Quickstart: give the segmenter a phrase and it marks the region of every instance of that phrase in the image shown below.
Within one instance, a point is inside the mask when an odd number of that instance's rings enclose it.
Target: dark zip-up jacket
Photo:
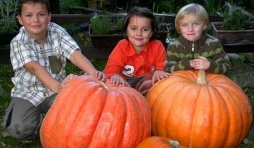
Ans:
[[[206,70],[207,72],[216,73],[224,73],[228,72],[231,68],[231,63],[226,53],[223,49],[222,45],[220,44],[218,40],[210,36],[205,33],[203,33],[201,38],[197,41],[195,42],[191,42],[187,40],[182,36],[181,36],[173,41],[168,45],[167,52],[167,60],[166,62],[165,69],[167,72],[171,72],[181,70],[191,70],[192,68],[190,65],[190,60],[197,58],[198,56],[202,56],[207,58],[210,62],[210,67]]]

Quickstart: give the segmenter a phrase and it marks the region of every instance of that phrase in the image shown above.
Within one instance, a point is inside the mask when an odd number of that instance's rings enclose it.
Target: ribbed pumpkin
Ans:
[[[209,73],[205,74],[203,70],[198,71],[191,70],[187,71],[181,71],[173,72],[169,78],[164,81],[155,84],[147,94],[147,99],[152,109],[152,135],[167,137],[173,139],[186,146],[194,148],[234,148],[240,145],[240,144],[247,135],[252,123],[252,109],[248,98],[242,89],[234,82],[232,80],[221,74],[215,74]]]
[[[103,148],[133,148],[143,140],[151,135],[151,110],[149,104],[143,96],[133,88],[121,86],[117,87],[112,86],[108,81],[104,83],[89,75],[85,75],[83,76],[78,76],[74,78],[61,90],[52,106],[46,115],[41,125],[40,134],[41,143],[44,148]]]
[[[182,145],[177,141],[172,140],[169,138],[156,136],[153,136],[149,137],[144,140],[140,143],[139,144],[136,148],[188,148]]]

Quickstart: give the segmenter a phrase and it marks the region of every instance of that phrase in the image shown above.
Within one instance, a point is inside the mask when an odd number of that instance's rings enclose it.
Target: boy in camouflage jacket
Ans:
[[[185,6],[181,8],[176,16],[175,22],[175,26],[180,36],[170,43],[167,50],[167,60],[165,69],[167,72],[171,72],[181,70],[202,69],[212,73],[224,73],[228,72],[231,68],[231,64],[229,58],[221,45],[218,40],[206,34],[205,30],[208,28],[209,22],[208,15],[206,11],[202,6],[198,4],[193,3]]]

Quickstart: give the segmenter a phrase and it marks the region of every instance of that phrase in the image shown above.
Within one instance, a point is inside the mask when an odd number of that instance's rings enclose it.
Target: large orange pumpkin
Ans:
[[[136,148],[188,148],[182,145],[177,141],[175,141],[169,138],[156,136],[153,136],[149,137],[144,140],[140,143],[139,144]]]
[[[241,144],[243,140],[247,135],[250,129],[253,117],[252,114],[252,109],[248,98],[242,89],[234,82],[225,76],[221,74],[204,73],[204,71],[198,71],[190,70],[188,71],[179,71],[172,73],[170,77],[164,81],[155,84],[151,89],[147,95],[147,99],[152,109],[152,135],[163,136],[179,141],[183,145],[195,148],[234,148]]]
[[[117,87],[112,86],[108,81],[104,83],[89,75],[74,77],[61,91],[50,109],[43,120],[40,131],[41,144],[45,148],[60,148],[58,147],[70,148],[133,148],[143,140],[151,135],[151,110],[149,104],[143,96],[133,88],[121,86]]]

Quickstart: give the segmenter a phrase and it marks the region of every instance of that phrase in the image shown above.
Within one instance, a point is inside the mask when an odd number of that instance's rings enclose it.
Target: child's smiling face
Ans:
[[[207,25],[203,24],[205,23],[197,19],[197,17],[193,14],[187,14],[180,20],[179,25],[180,31],[182,36],[189,41],[194,42],[198,40],[201,36],[203,32],[207,27]]]
[[[30,2],[32,3],[24,3],[22,6],[22,10],[21,15],[18,16],[19,23],[24,26],[26,30],[31,36],[37,40],[38,38],[38,42],[43,41],[43,39],[41,39],[46,37],[47,27],[47,26],[51,19],[51,13],[49,13],[45,4],[38,3],[34,3]]]
[[[136,52],[140,52],[144,49],[146,45],[149,41],[152,35],[151,21],[149,18],[137,16],[135,15],[129,19],[129,23],[127,29],[127,35],[130,42],[132,43],[133,47],[136,51]]]

